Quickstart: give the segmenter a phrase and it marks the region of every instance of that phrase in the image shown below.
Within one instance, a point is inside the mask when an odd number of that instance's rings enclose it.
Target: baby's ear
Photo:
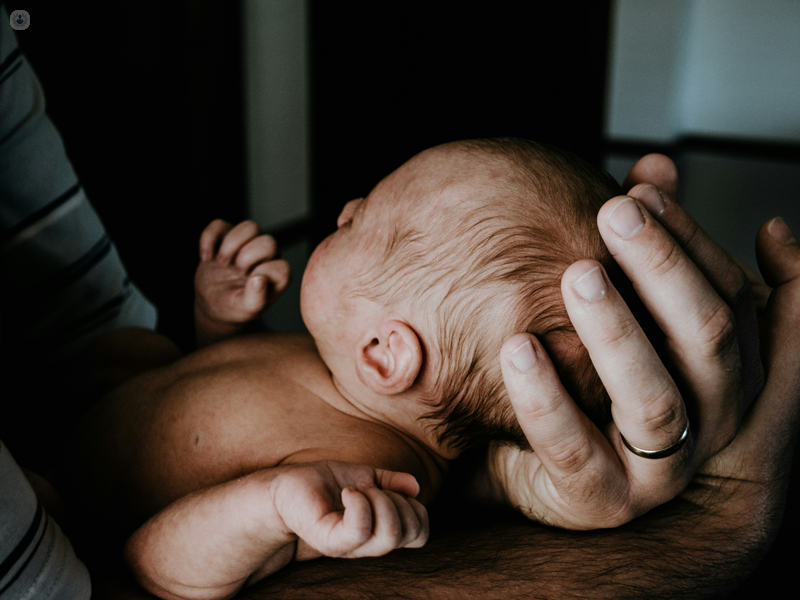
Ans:
[[[422,367],[422,351],[419,338],[416,332],[406,324],[397,320],[387,320],[382,322],[378,330],[365,337],[359,345],[356,358],[356,370],[360,381],[373,392],[383,395],[394,395],[405,391],[411,387],[417,378]]]

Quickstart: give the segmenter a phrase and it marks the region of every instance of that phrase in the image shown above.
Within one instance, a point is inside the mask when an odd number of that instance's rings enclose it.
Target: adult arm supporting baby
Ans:
[[[383,555],[398,547],[421,547],[428,539],[427,510],[413,498],[419,493],[419,486],[411,475],[335,461],[321,461],[263,469],[226,483],[201,490],[181,498],[150,519],[131,536],[125,547],[125,558],[139,583],[146,589],[164,599],[216,600],[232,597],[238,590],[275,572],[293,560],[306,560],[323,555],[348,558]]]

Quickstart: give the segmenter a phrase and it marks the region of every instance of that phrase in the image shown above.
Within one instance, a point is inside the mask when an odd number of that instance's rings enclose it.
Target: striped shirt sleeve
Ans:
[[[81,348],[102,332],[125,326],[156,327],[156,309],[129,280],[115,247],[87,198],[68,159],[61,138],[45,112],[45,99],[35,74],[20,51],[5,6],[0,6],[0,352],[3,356],[0,407],[13,411],[19,402],[30,402],[25,396],[10,399],[8,378],[52,377],[53,370],[44,366],[63,364]],[[57,524],[42,509],[30,485],[7,449],[0,441],[0,600],[81,600],[91,598],[90,576]],[[41,428],[44,408],[31,407],[25,414],[33,419],[29,429]],[[19,375],[8,364],[33,364],[36,368]]]
[[[56,523],[43,509],[27,480],[6,447],[0,441],[0,537],[0,600],[88,600],[91,595],[91,584],[89,574],[84,564],[77,558],[69,541]]]
[[[115,247],[87,198],[68,159],[60,136],[45,112],[45,102],[41,87],[32,69],[18,48],[6,9],[0,9],[0,324],[0,343],[18,356],[35,353],[38,361],[58,361],[72,355],[100,333],[124,326],[156,327],[156,310],[129,279]]]

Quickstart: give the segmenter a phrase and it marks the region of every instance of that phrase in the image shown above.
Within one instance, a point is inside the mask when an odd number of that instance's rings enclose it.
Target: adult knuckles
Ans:
[[[672,240],[668,236],[659,235],[651,246],[644,248],[640,254],[641,258],[641,267],[648,277],[657,278],[665,277],[676,269],[681,269],[685,268],[686,259],[682,249]]]
[[[554,389],[548,385],[544,385],[535,390],[526,389],[518,390],[516,397],[520,399],[513,404],[515,412],[527,422],[540,423],[551,418],[563,408],[564,404],[568,399],[561,391]]]
[[[561,473],[572,474],[584,472],[587,466],[595,456],[595,447],[586,436],[578,435],[565,439],[561,439],[545,447],[536,447],[542,457],[546,457],[547,463]]]
[[[677,424],[680,428],[685,426],[685,418],[681,409],[683,403],[677,390],[672,386],[668,386],[651,397],[649,401],[639,408],[637,418],[640,428],[651,433],[666,431],[671,432]]]
[[[699,345],[700,358],[709,361],[727,363],[727,370],[735,369],[738,364],[740,370],[738,341],[735,317],[733,311],[727,304],[720,302],[713,307],[707,315],[701,315],[697,331],[697,338]]]
[[[697,252],[703,240],[702,229],[698,223],[681,207],[676,204],[663,224],[669,230],[670,234],[677,242],[680,246],[686,250],[687,254],[693,254]]]
[[[634,319],[630,318],[625,318],[615,322],[606,324],[602,321],[604,323],[597,332],[596,344],[600,347],[613,351],[614,349],[628,344],[639,336],[640,327]]]

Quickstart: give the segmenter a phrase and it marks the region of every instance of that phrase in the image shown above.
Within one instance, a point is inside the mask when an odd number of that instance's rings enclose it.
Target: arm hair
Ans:
[[[773,540],[774,527],[767,525],[780,518],[780,510],[765,509],[760,491],[745,483],[734,488],[705,489],[694,483],[687,497],[701,495],[702,505],[682,497],[619,529],[582,532],[566,531],[545,527],[508,513],[468,527],[439,533],[423,549],[395,552],[382,558],[353,561],[326,559],[294,565],[240,596],[252,600],[270,597],[293,598],[365,598],[384,597],[418,599],[441,598],[471,598],[508,600],[536,598],[721,598],[745,579],[755,568]],[[487,510],[472,504],[473,518]],[[761,518],[755,520],[752,513],[761,511]],[[432,516],[432,524],[445,515]]]

